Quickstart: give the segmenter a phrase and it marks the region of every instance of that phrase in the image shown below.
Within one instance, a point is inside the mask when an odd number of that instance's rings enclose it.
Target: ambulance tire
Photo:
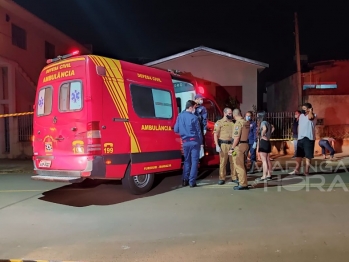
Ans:
[[[122,180],[122,184],[124,188],[132,194],[137,195],[145,194],[146,193],[151,190],[152,187],[154,183],[154,174],[149,174],[137,176],[130,176],[130,164],[129,164],[125,173],[125,175],[123,179]]]

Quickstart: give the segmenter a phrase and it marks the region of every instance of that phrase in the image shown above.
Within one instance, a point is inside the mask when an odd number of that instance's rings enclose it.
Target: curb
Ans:
[[[1,168],[0,173],[4,174],[9,173],[21,172],[25,170],[23,169],[2,169]]]
[[[34,173],[33,170],[21,169],[8,169],[6,170],[0,170],[0,175],[2,174],[6,174],[21,173]]]

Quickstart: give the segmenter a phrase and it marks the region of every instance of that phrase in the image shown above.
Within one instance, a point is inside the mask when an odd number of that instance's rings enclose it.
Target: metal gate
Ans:
[[[22,116],[18,116],[18,137],[20,142],[26,142],[31,141],[31,138],[33,134],[33,115],[24,115]]]
[[[271,124],[274,125],[275,130],[271,136],[271,140],[276,141],[282,141],[293,140],[292,135],[292,125],[295,118],[294,117],[294,112],[267,112],[265,120],[267,121]]]

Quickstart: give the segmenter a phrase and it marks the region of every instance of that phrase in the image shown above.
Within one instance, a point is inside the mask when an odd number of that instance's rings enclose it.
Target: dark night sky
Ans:
[[[269,0],[223,1],[189,0],[185,1],[179,0],[76,0],[14,0],[20,5],[81,43],[93,43],[94,54],[104,55],[133,62],[144,63],[202,45],[271,64],[269,69],[264,72],[267,80],[277,80],[295,71],[295,64],[293,60],[294,50],[294,11],[298,12],[300,28],[300,43],[301,53],[309,56],[309,62],[330,59],[342,59],[349,58],[349,5],[346,0],[340,1],[319,1],[305,0],[301,1]]]

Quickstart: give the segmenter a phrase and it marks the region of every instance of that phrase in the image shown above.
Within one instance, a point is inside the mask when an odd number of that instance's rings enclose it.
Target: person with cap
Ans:
[[[234,190],[249,190],[248,186],[247,177],[245,166],[245,155],[249,148],[248,143],[248,139],[250,128],[250,124],[243,118],[239,109],[233,109],[233,116],[236,121],[233,128],[233,139],[234,141],[230,151],[229,150],[229,155],[232,155],[233,160],[236,171],[238,178],[238,186],[234,186]]]
[[[201,94],[196,94],[195,97],[195,101],[198,106],[196,108],[195,114],[199,119],[199,121],[203,136],[205,136],[205,135],[207,131],[207,109],[202,105],[203,103],[204,96]]]
[[[233,127],[234,125],[232,121],[232,109],[228,108],[223,109],[224,117],[215,123],[214,132],[214,141],[216,146],[216,150],[219,154],[220,158],[219,175],[219,179],[218,184],[221,185],[225,184],[226,175],[227,171],[227,161],[229,158],[231,177],[233,182],[237,183],[238,182],[232,158],[230,155],[228,155],[232,143],[232,139]]]
[[[194,115],[196,106],[195,102],[189,99],[186,104],[186,108],[183,112],[178,115],[174,128],[174,132],[179,134],[181,137],[183,145],[184,158],[184,162],[182,180],[182,185],[185,186],[195,187],[197,186],[196,181],[197,176],[199,159],[200,155],[200,149],[203,145],[203,138],[198,118]]]

